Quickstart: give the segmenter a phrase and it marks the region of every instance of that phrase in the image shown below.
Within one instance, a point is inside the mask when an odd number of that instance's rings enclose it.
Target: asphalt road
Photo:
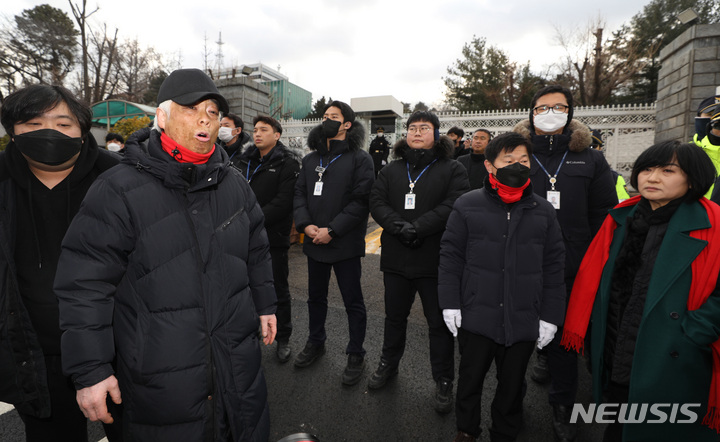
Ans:
[[[346,363],[345,348],[348,336],[346,315],[340,294],[333,276],[331,283],[327,323],[328,337],[326,354],[309,368],[296,369],[291,362],[280,364],[275,357],[275,345],[263,349],[264,366],[268,385],[271,417],[271,442],[294,433],[307,432],[314,434],[323,442],[350,441],[452,441],[456,433],[454,413],[439,415],[433,409],[434,384],[430,373],[427,328],[419,300],[415,303],[409,320],[407,347],[396,378],[379,391],[368,391],[367,380],[378,364],[382,345],[384,314],[382,274],[379,270],[380,255],[368,254],[363,261],[363,287],[368,317],[365,347],[367,351],[365,376],[356,386],[348,387],[341,385],[341,375]],[[303,349],[307,336],[307,266],[300,244],[290,248],[290,285],[293,302],[294,329],[291,343],[293,358]],[[537,385],[528,378],[528,388],[524,403],[524,427],[518,441],[553,441],[551,409],[547,402],[547,386]],[[24,442],[23,426],[15,410],[0,409],[0,442]],[[483,433],[480,440],[488,441],[489,409],[496,384],[493,367],[486,380],[483,401]],[[580,423],[578,427],[578,442],[593,442],[602,440],[602,425]],[[581,362],[578,401],[590,402],[590,377]],[[102,427],[92,423],[89,427],[90,441],[95,442],[104,438]],[[371,222],[368,232],[372,232],[376,226]],[[460,362],[456,351],[456,370]]]

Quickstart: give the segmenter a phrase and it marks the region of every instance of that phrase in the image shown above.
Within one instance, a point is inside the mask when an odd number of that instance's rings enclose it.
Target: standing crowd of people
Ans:
[[[623,178],[611,170],[602,153],[602,136],[574,118],[573,95],[564,86],[547,86],[534,95],[529,117],[505,134],[478,128],[466,147],[464,130],[454,126],[443,136],[439,119],[433,112],[415,111],[406,122],[407,135],[391,147],[380,128],[368,150],[365,145],[366,130],[347,103],[332,100],[324,110],[323,121],[308,134],[309,153],[302,156],[281,143],[282,125],[271,116],[255,116],[251,137],[211,79],[199,69],[178,69],[161,84],[153,126],[137,131],[127,139],[110,133],[102,150],[91,136],[91,110],[61,86],[32,85],[5,97],[0,119],[11,140],[0,159],[0,400],[13,404],[24,422],[27,441],[87,441],[87,420],[102,421],[109,441],[268,441],[271,415],[259,346],[275,343],[278,362],[290,362],[293,328],[288,259],[292,226],[305,235],[302,249],[307,258],[308,338],[292,365],[303,370],[326,354],[329,281],[334,271],[348,320],[347,363],[341,375],[342,385],[357,385],[368,371],[367,388],[378,391],[400,374],[410,312],[417,293],[427,322],[434,409],[442,415],[455,410],[458,442],[479,439],[485,378],[494,361],[498,382],[490,406],[490,440],[515,441],[522,429],[527,370],[534,382],[547,383],[553,431],[558,442],[578,439],[571,415],[578,388],[578,350],[587,352],[595,402],[698,404],[702,418],[688,425],[615,422],[607,426],[604,441],[717,440],[720,420],[720,208],[716,203],[720,145],[720,96],[701,102],[694,143],[666,142],[649,147],[635,162],[629,182],[639,194],[627,195]],[[366,371],[366,312],[361,277],[369,215],[382,227],[380,269],[383,275],[385,319],[378,365]],[[455,338],[461,357],[455,368]]]

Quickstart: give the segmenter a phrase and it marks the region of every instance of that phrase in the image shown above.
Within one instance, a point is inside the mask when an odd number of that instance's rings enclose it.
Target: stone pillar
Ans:
[[[694,25],[660,51],[659,60],[662,66],[659,72],[655,138],[655,142],[670,140],[690,141],[695,133],[694,120],[700,102],[716,93],[716,89],[720,84],[720,23],[708,25]]]
[[[220,93],[225,97],[229,104],[230,112],[237,114],[242,118],[245,127],[242,129],[252,131],[252,121],[255,116],[260,115],[269,115],[270,108],[269,87],[264,84],[255,81],[245,76],[238,76],[231,78],[222,78],[214,81]]]

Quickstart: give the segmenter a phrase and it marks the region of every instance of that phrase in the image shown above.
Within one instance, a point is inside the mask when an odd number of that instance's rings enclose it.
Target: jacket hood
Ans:
[[[440,158],[447,158],[452,159],[454,155],[454,143],[447,136],[441,135],[438,140],[436,140],[432,148],[434,155]],[[406,138],[402,138],[396,142],[393,148],[393,155],[397,158],[401,158],[405,159],[405,154],[410,147],[408,146]]]
[[[570,140],[568,146],[569,151],[580,152],[589,148],[592,143],[592,133],[586,125],[574,119],[573,118],[564,134],[570,134]],[[527,119],[517,124],[513,129],[513,131],[522,135],[532,144],[532,136],[536,134],[531,128],[530,123]]]
[[[361,122],[356,119],[352,124],[351,128],[347,131],[346,140],[348,142],[350,151],[364,150],[365,133],[365,129]],[[320,124],[311,130],[308,136],[308,145],[309,149],[315,151],[319,145],[321,146],[326,144],[327,139],[322,132],[322,125]]]
[[[221,180],[229,166],[229,157],[225,150],[216,143],[214,152],[207,163],[198,165],[187,163],[181,163],[176,161],[162,150],[160,137],[161,133],[150,128],[143,128],[132,134],[125,143],[126,153],[121,162],[132,166],[139,170],[149,173],[164,182],[165,186],[171,188],[182,188],[196,190],[209,186],[214,185]]]

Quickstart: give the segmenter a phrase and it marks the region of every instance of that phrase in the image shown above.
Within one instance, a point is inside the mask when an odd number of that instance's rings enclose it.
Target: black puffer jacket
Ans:
[[[401,159],[393,161],[381,170],[372,191],[370,199],[373,218],[383,229],[381,240],[382,245],[381,264],[381,271],[399,274],[407,278],[437,277],[438,271],[440,240],[453,204],[458,197],[469,190],[467,174],[463,166],[452,159],[453,145],[449,138],[441,136],[432,148],[415,164],[409,166],[411,177],[415,180],[425,167],[437,159],[423,174],[416,183],[413,191],[416,195],[415,209],[405,209],[405,196],[409,191],[407,152],[409,148],[405,139],[398,141],[394,148],[394,155]],[[419,248],[414,249],[404,246],[394,234],[396,229],[394,222],[407,221],[414,225],[421,243]]]
[[[101,173],[118,163],[120,157],[98,147],[93,137],[89,134],[71,174],[53,189],[47,189],[32,175],[23,156],[12,141],[0,157],[0,401],[11,403],[21,412],[41,418],[49,417],[51,412],[44,355],[60,355],[60,330],[58,324],[58,309],[52,286],[63,236],[90,186]],[[18,244],[25,240],[34,243],[21,253],[31,254],[23,283],[16,260]],[[33,215],[18,217],[19,207],[33,207]],[[19,228],[27,229],[34,238],[20,238]],[[32,303],[32,312],[27,310],[28,303]],[[18,196],[25,201],[17,201]]]
[[[258,335],[259,315],[275,313],[275,300],[269,251],[260,207],[241,173],[229,165],[227,153],[217,148],[206,165],[179,164],[161,149],[159,133],[146,129],[135,133],[126,144],[126,154],[121,164],[96,180],[66,235],[54,287],[59,300],[64,369],[79,387],[91,386],[113,374],[110,362],[117,355],[117,375],[124,405],[125,440],[138,441],[266,441],[269,435],[269,419]],[[150,137],[147,147],[139,145]]]
[[[313,244],[311,238],[306,238],[303,245],[303,252],[318,262],[331,263],[365,255],[365,237],[369,212],[368,203],[369,194],[374,180],[374,171],[372,159],[368,153],[363,150],[364,127],[356,120],[348,131],[346,140],[331,140],[329,155],[321,155],[317,150],[318,146],[326,145],[327,140],[322,133],[321,125],[313,128],[308,137],[308,145],[313,151],[303,158],[301,171],[296,184],[294,202],[294,215],[296,228],[300,233],[309,225],[315,225],[321,228],[330,227],[336,236],[328,244],[322,245]],[[318,176],[316,169],[321,161],[326,170],[322,177],[323,187],[321,197],[313,195]]]
[[[534,194],[530,185],[520,200],[512,205],[505,204],[487,182],[484,188],[469,192],[458,199],[449,218],[441,243],[439,285],[439,301],[441,309],[460,309],[462,313],[462,328],[493,340],[498,344],[508,346],[518,342],[535,341],[538,337],[539,319],[561,326],[565,315],[564,248],[554,208],[545,200]]]
[[[537,135],[531,130],[529,121],[524,121],[515,126],[514,131],[526,137],[532,144],[534,155],[551,175],[555,174],[566,152],[567,154],[557,177],[556,190],[561,192],[561,207],[557,212],[557,218],[561,228],[566,250],[566,264],[565,269],[567,289],[569,291],[582,259],[593,237],[597,233],[609,210],[618,203],[617,195],[609,166],[601,152],[590,148],[592,134],[585,124],[573,119],[564,133],[559,135]],[[548,176],[533,157],[531,163],[531,179],[535,193],[545,198],[551,187]]]
[[[251,177],[249,184],[256,196],[265,218],[265,226],[271,247],[287,248],[290,244],[289,234],[292,226],[293,216],[293,201],[295,184],[300,170],[299,162],[296,156],[278,141],[275,147],[261,160],[260,153],[255,145],[249,146],[242,155],[238,166],[246,178]]]

